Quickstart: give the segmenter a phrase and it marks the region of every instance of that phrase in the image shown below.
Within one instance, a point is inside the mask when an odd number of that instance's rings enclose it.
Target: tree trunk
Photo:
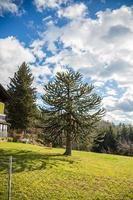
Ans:
[[[66,137],[66,150],[64,154],[64,155],[68,155],[71,156],[72,147],[72,143],[70,134],[68,133]]]

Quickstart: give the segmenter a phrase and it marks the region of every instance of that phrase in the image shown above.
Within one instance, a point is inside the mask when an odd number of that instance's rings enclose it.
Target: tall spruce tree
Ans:
[[[45,126],[44,133],[50,135],[55,139],[57,137],[62,134],[66,137],[66,148],[65,155],[71,155],[72,143],[73,139],[77,137],[82,134],[84,138],[91,132],[91,127],[92,129],[99,120],[100,120],[104,113],[104,109],[100,107],[101,101],[101,97],[94,93],[93,92],[94,86],[82,82],[82,77],[79,72],[75,72],[71,71],[66,72],[58,73],[57,74],[54,81],[49,83],[44,86],[45,93],[42,97],[43,102],[44,106],[42,108],[42,117],[44,114],[44,119],[43,121]]]
[[[30,70],[26,63],[24,62],[19,68],[17,72],[15,73],[13,78],[10,79],[10,83],[8,87],[8,89],[10,96],[10,101],[8,107],[8,115],[9,121],[11,124],[11,128],[16,129],[18,129],[24,131],[28,129],[29,128],[31,128],[34,122],[36,110],[36,106],[35,102],[36,98],[36,93],[35,88],[32,87],[33,79],[34,79]]]

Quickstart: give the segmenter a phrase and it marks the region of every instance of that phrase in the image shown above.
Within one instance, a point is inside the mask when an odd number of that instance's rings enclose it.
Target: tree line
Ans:
[[[102,122],[100,126],[99,124],[99,133],[97,130],[97,134],[93,141],[92,147],[92,151],[98,152],[102,152],[116,154],[125,155],[129,155],[129,156],[133,155],[133,126],[127,124],[121,123],[118,125],[116,125],[112,123],[106,122]]]
[[[31,130],[35,127],[41,127],[41,132],[36,133],[36,138],[45,144],[47,143],[51,143],[55,146],[64,147],[66,148],[65,155],[71,155],[72,149],[89,150],[97,152],[116,153],[127,155],[132,155],[133,130],[132,126],[121,125],[117,126],[106,122],[101,121],[101,120],[105,113],[105,109],[101,107],[102,98],[94,92],[94,86],[88,83],[84,83],[82,75],[78,72],[74,72],[72,69],[65,72],[58,72],[53,80],[44,85],[44,92],[41,97],[42,101],[42,105],[38,106],[36,105],[37,93],[36,88],[33,87],[33,82],[34,78],[29,68],[25,62],[18,69],[13,78],[10,79],[10,83],[8,86],[8,91],[10,96],[10,100],[8,104],[8,120],[11,125],[11,129],[26,134],[30,130]]]

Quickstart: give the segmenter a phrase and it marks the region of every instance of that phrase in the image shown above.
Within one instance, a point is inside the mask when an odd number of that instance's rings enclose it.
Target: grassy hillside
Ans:
[[[81,200],[129,200],[133,199],[133,158],[129,157],[125,157],[112,155],[100,154],[84,152],[73,151],[73,157],[66,157],[61,154],[65,151],[61,149],[49,149],[42,147],[24,144],[14,143],[0,143],[0,200],[7,200],[6,194],[7,190],[7,159],[11,154],[14,158],[13,165],[13,175],[12,179],[13,183],[12,190],[12,200]]]

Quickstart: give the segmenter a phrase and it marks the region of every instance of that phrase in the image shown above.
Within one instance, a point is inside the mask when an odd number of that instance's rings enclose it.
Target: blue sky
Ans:
[[[43,91],[43,85],[53,78],[57,71],[63,71],[70,67],[81,72],[84,76],[84,80],[95,85],[95,89],[103,98],[103,104],[107,111],[105,119],[116,123],[121,122],[133,123],[133,81],[132,77],[133,73],[133,0],[27,0],[0,0],[0,81],[5,87],[9,82],[9,77],[12,77],[20,64],[24,61],[28,63],[35,77],[34,85],[37,89],[40,95]],[[40,103],[40,99],[38,97],[38,103]]]

